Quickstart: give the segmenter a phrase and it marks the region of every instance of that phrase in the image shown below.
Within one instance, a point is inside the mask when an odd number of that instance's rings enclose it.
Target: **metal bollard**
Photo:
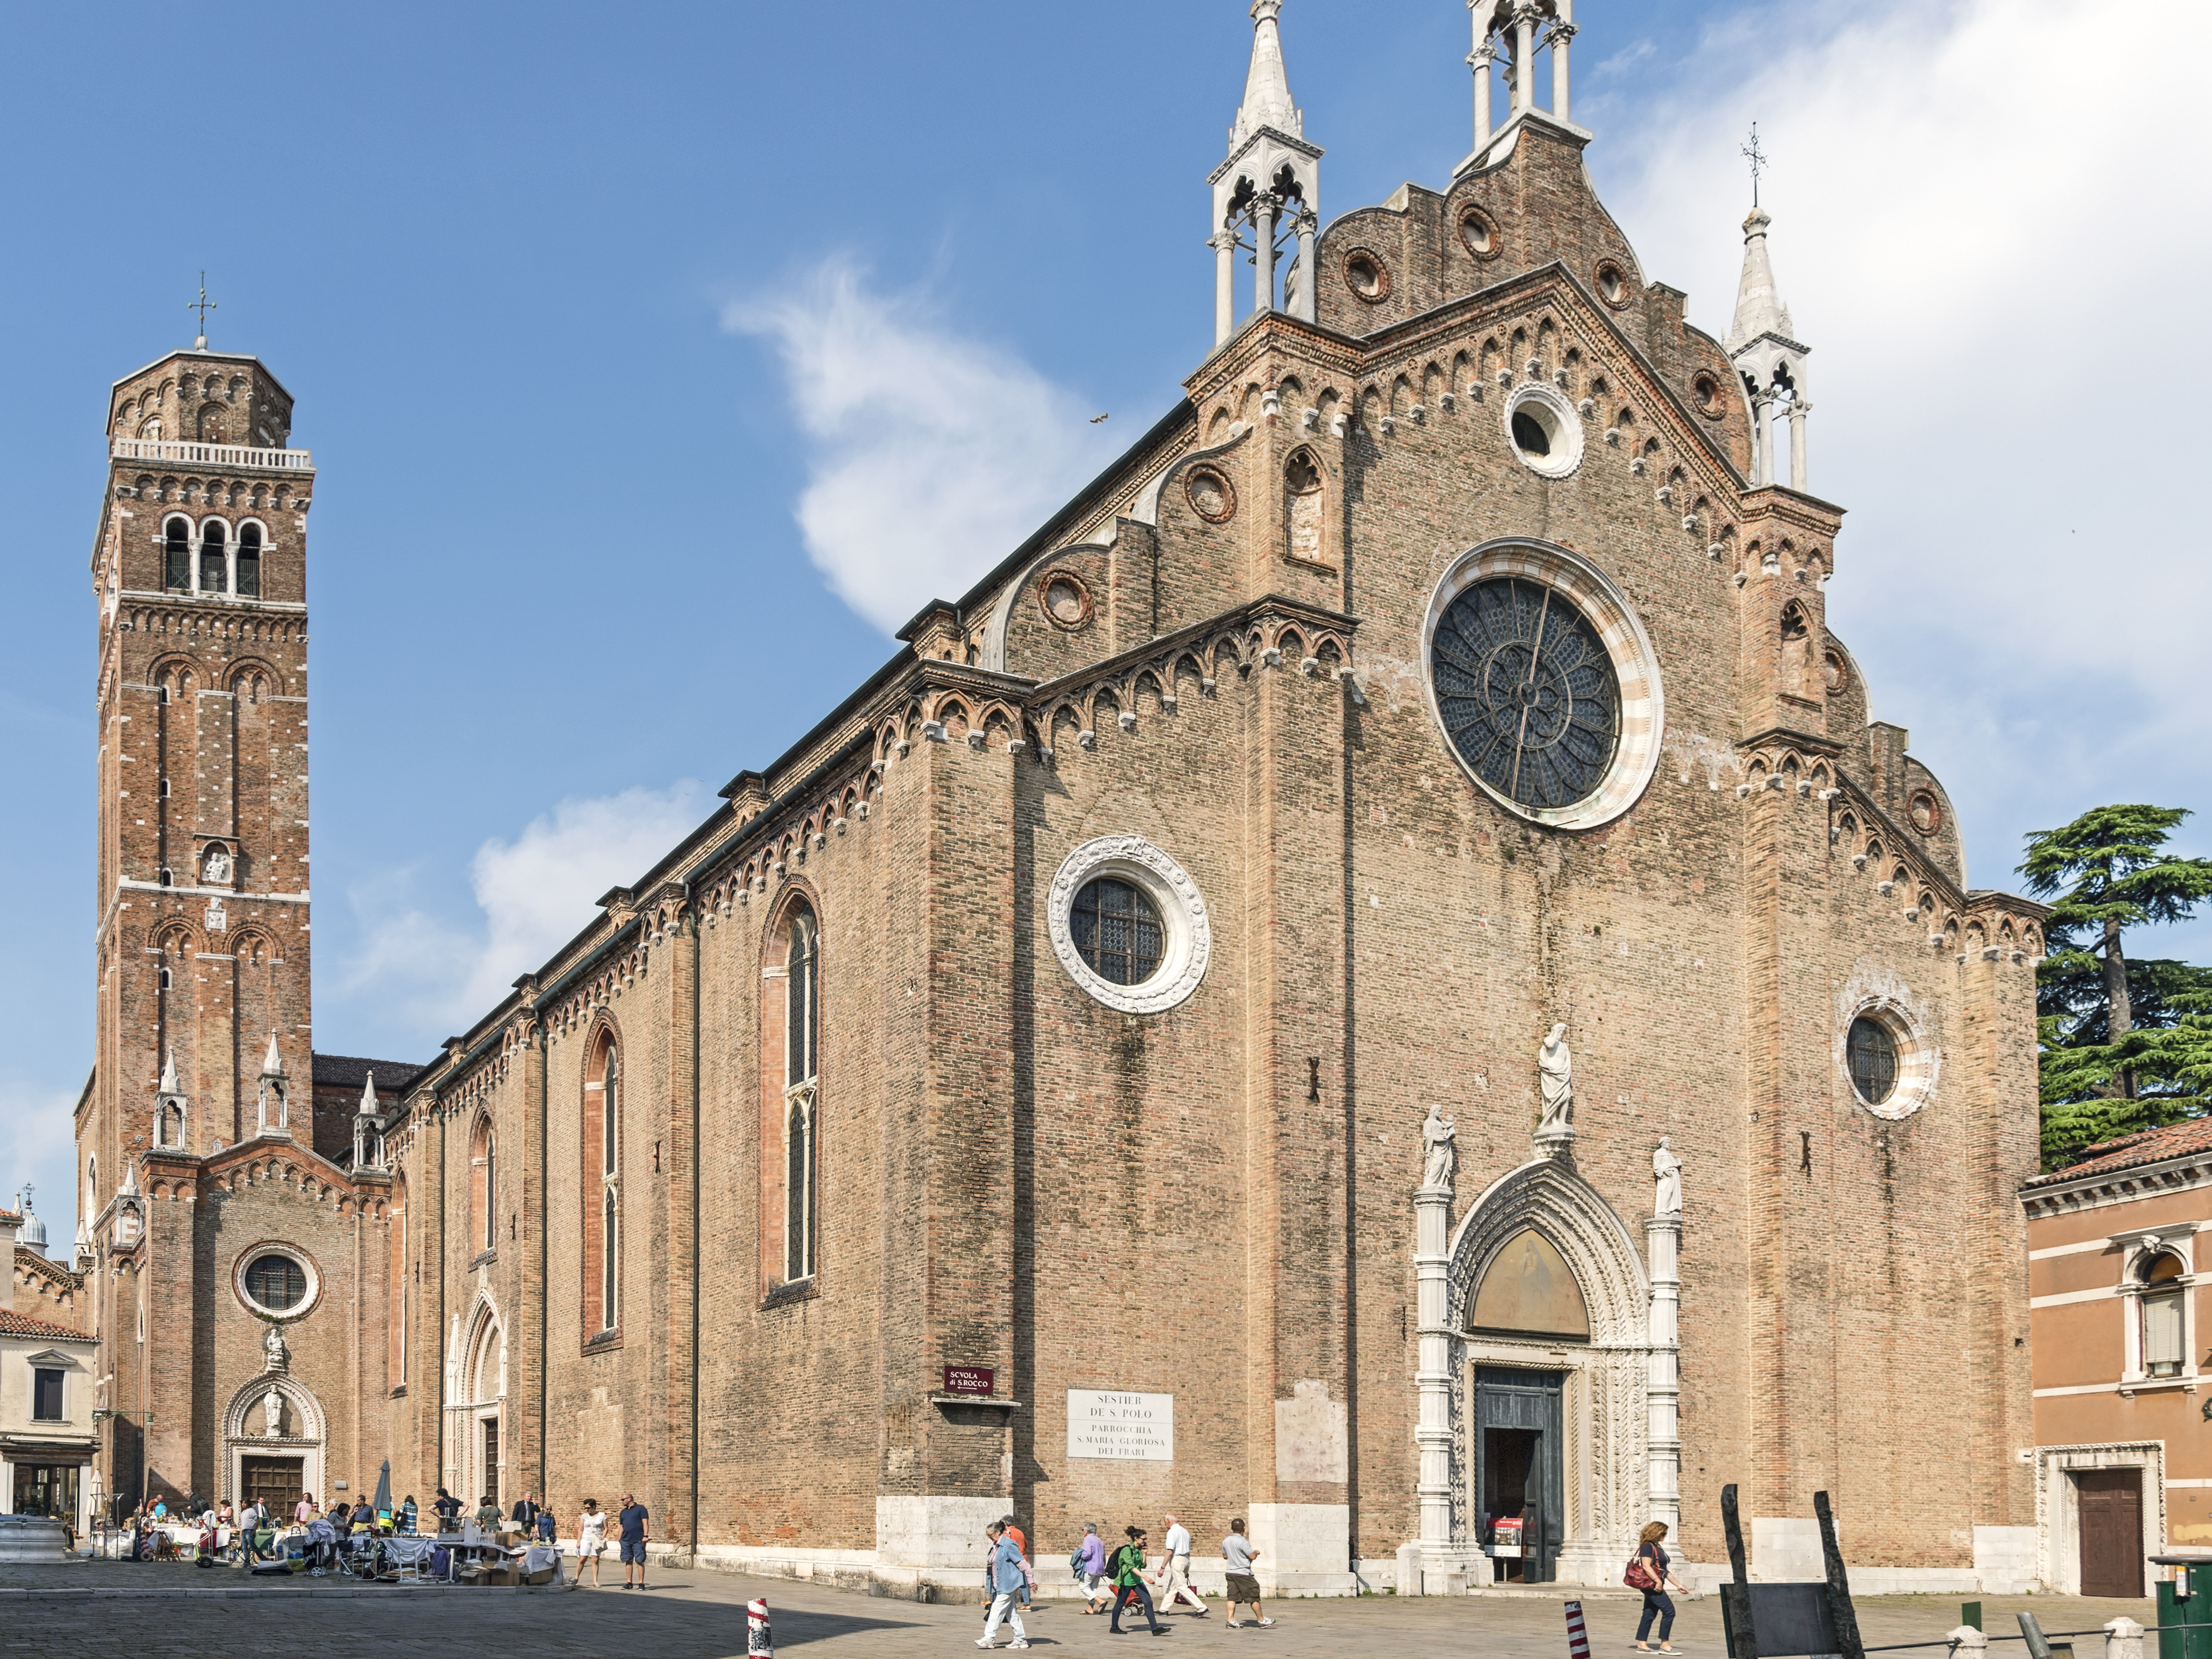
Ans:
[[[1568,1600],[1564,1604],[1568,1635],[1570,1659],[1589,1659],[1590,1650],[1584,1622],[1582,1604],[1578,1600]]]

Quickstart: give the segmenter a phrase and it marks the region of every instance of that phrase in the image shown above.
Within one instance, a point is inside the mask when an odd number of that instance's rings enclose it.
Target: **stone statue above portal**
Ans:
[[[1453,1184],[1455,1169],[1455,1120],[1442,1115],[1440,1107],[1431,1103],[1422,1130],[1425,1152],[1422,1188],[1449,1190]]]
[[[1572,1135],[1574,1100],[1571,1054],[1565,1039],[1566,1024],[1563,1021],[1554,1024],[1540,1047],[1538,1060],[1543,1112],[1538,1128],[1538,1136]]]
[[[1682,1208],[1681,1158],[1671,1152],[1671,1137],[1662,1137],[1654,1152],[1652,1162],[1656,1187],[1654,1215],[1658,1218],[1679,1215]]]

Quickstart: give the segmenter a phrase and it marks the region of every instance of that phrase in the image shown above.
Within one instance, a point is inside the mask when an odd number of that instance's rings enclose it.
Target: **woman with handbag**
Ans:
[[[1669,1532],[1666,1522],[1652,1522],[1641,1529],[1638,1550],[1624,1573],[1624,1583],[1643,1593],[1643,1610],[1634,1646],[1638,1652],[1651,1652],[1648,1639],[1655,1617],[1658,1620],[1659,1653],[1674,1654],[1669,1640],[1676,1608],[1665,1589],[1671,1579],[1675,1588],[1688,1595],[1688,1587],[1671,1578],[1669,1557],[1661,1543]]]

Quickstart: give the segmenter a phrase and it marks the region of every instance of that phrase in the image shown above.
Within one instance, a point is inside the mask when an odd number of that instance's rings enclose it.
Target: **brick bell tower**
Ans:
[[[98,615],[97,1059],[76,1124],[84,1213],[99,1249],[126,1253],[143,1233],[116,1195],[146,1159],[195,1161],[261,1133],[312,1138],[305,530],[314,478],[311,453],[289,447],[293,398],[255,357],[210,350],[204,333],[191,349],[173,352],[113,385],[107,418],[110,460],[92,560]]]

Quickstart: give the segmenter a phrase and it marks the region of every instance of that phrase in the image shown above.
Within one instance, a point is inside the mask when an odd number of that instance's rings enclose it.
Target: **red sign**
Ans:
[[[947,1364],[943,1367],[943,1392],[947,1395],[991,1396],[994,1390],[995,1372],[992,1367]]]

